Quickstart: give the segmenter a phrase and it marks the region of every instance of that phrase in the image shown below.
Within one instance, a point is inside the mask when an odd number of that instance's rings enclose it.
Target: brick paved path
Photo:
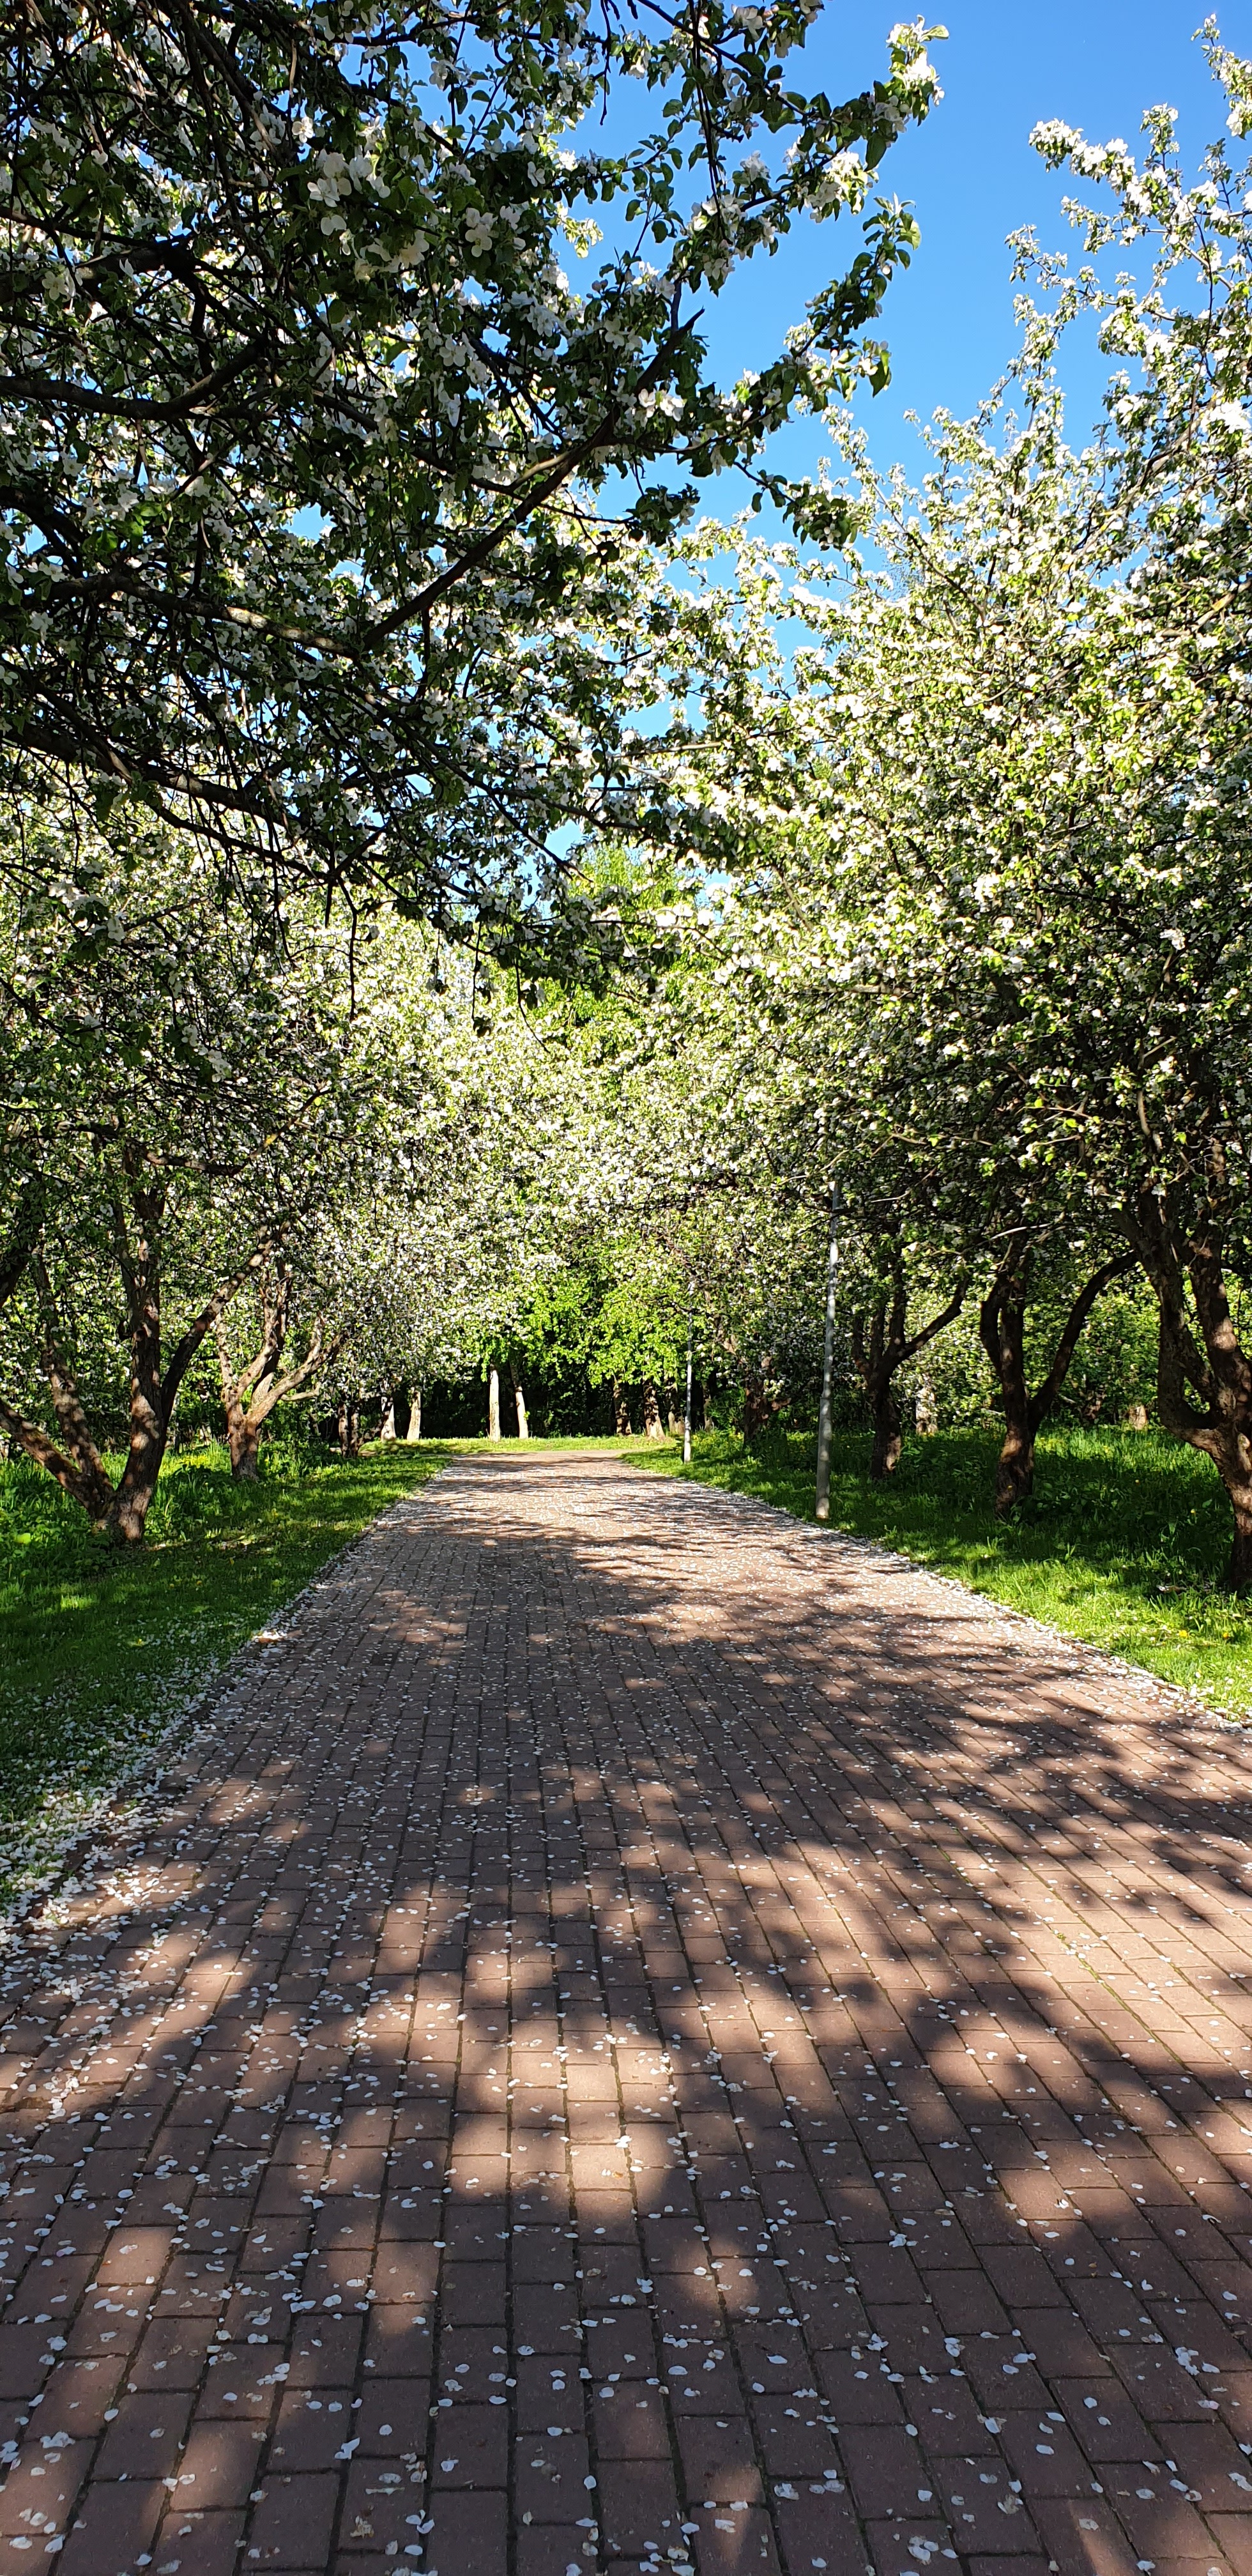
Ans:
[[[65,2576],[419,2568],[446,2576],[626,2576],[626,2570],[1011,2576],[1252,2572],[1252,2065],[1247,1831],[1252,1779],[1244,1745],[900,1564],[727,1497],[649,1479],[596,1456],[517,1458],[463,1463],[388,1515],[301,1609],[290,1641],[256,1652],[135,1838],[34,1926],[9,1959],[0,2119],[6,2206],[0,2346],[0,2568],[58,2563]]]

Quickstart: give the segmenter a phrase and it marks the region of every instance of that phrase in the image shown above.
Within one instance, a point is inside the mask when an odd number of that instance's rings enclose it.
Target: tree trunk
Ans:
[[[281,1364],[287,1336],[293,1280],[290,1267],[276,1267],[267,1259],[261,1264],[260,1293],[262,1312],[261,1347],[247,1364],[236,1370],[223,1314],[217,1317],[215,1329],[223,1401],[233,1477],[252,1482],[259,1473],[259,1439],[264,1426],[281,1400],[303,1395],[326,1357],[333,1357],[340,1346],[338,1341],[326,1353],[322,1320],[317,1321],[305,1360],[284,1373]],[[347,1432],[341,1423],[340,1439],[342,1448]]]
[[[653,1441],[660,1441],[665,1437],[660,1411],[656,1383],[652,1378],[645,1378],[642,1385],[644,1428],[646,1437]]]
[[[422,1410],[422,1388],[418,1385],[411,1393],[408,1426],[404,1437],[408,1443],[417,1443],[421,1440]]]
[[[863,1304],[854,1311],[851,1322],[852,1355],[870,1411],[873,1433],[869,1473],[873,1481],[885,1481],[895,1470],[902,1452],[902,1421],[894,1384],[900,1367],[937,1337],[957,1317],[965,1298],[965,1283],[962,1278],[945,1306],[911,1336],[907,1328],[908,1290],[904,1257],[898,1242],[889,1238],[878,1246],[880,1275],[885,1272],[885,1284],[876,1291],[867,1322]]]
[[[1025,1228],[1014,1233],[979,1314],[980,1339],[1000,1383],[1006,1428],[996,1472],[995,1517],[1005,1519],[1032,1495],[1036,1436],[1055,1406],[1084,1326],[1095,1304],[1113,1280],[1133,1265],[1125,1259],[1110,1259],[1096,1271],[1073,1301],[1046,1377],[1032,1396],[1028,1385],[1024,1355],[1025,1316],[1033,1245]]]
[[[230,1449],[232,1477],[240,1481],[256,1481],[259,1477],[259,1450],[261,1423],[244,1413],[239,1419],[228,1423],[228,1444]]]
[[[383,1440],[396,1440],[396,1396],[393,1390],[383,1394],[379,1438]]]
[[[156,1489],[167,1443],[162,1433],[144,1428],[137,1440],[133,1433],[125,1470],[102,1526],[106,1534],[120,1544],[133,1545],[141,1543],[145,1534],[147,1517]]]
[[[999,1382],[1006,1426],[995,1478],[995,1516],[1000,1519],[1008,1517],[1032,1494],[1036,1424],[1027,1386],[1024,1356],[1024,1326],[1032,1246],[1024,1229],[1013,1235],[979,1314],[980,1338]]]
[[[1245,1478],[1238,1491],[1227,1482],[1233,1517],[1232,1547],[1225,1580],[1225,1588],[1241,1598],[1252,1592],[1252,1478]]]
[[[488,1387],[488,1438],[493,1441],[498,1441],[502,1438],[501,1428],[499,1372],[497,1367],[493,1365],[489,1368]]]
[[[616,1435],[623,1438],[632,1436],[629,1402],[622,1380],[614,1378],[612,1382],[612,1399]]]
[[[361,1452],[361,1417],[359,1403],[354,1400],[349,1403],[347,1418],[347,1455],[352,1460],[358,1460]]]
[[[743,1435],[745,1446],[750,1448],[766,1427],[771,1417],[772,1408],[769,1401],[764,1379],[757,1373],[751,1371],[744,1380]]]
[[[923,1375],[918,1382],[915,1403],[915,1426],[918,1437],[927,1438],[935,1436],[939,1430],[938,1410],[934,1385],[929,1375]]]
[[[891,1380],[887,1379],[876,1392],[873,1404],[873,1437],[870,1466],[871,1480],[884,1482],[897,1466],[902,1451],[902,1431],[900,1414]]]
[[[510,1372],[514,1395],[517,1418],[519,1439],[524,1441],[529,1439],[529,1426],[523,1385],[515,1364],[510,1360]]]
[[[1026,1415],[1010,1418],[997,1462],[995,1485],[995,1514],[998,1519],[1007,1518],[1032,1495],[1035,1457],[1035,1438],[1030,1428],[1028,1410]]]
[[[119,1201],[114,1208],[116,1250],[131,1323],[130,1434],[123,1474],[113,1489],[62,1350],[51,1283],[41,1255],[31,1252],[43,1324],[43,1361],[63,1446],[0,1401],[0,1427],[86,1511],[96,1528],[121,1544],[140,1544],[167,1448],[182,1380],[193,1357],[259,1256],[251,1256],[238,1272],[218,1288],[188,1326],[162,1371],[160,1233],[164,1210],[163,1194],[130,1184],[129,1206],[136,1230],[132,1240],[126,1211]]]
[[[129,1196],[135,1231],[133,1239],[120,1204],[116,1212],[120,1264],[129,1312],[131,1352],[130,1393],[130,1435],[125,1466],[103,1525],[109,1535],[125,1545],[141,1542],[165,1451],[173,1408],[161,1381],[161,1240],[164,1212],[164,1192],[132,1186]]]

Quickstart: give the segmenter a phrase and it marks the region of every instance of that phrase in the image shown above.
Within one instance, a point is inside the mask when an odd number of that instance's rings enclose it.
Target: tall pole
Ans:
[[[840,1208],[838,1185],[834,1184],[831,1194],[823,1368],[818,1427],[815,1514],[819,1522],[828,1521],[831,1462],[834,1339],[838,1272],[838,1223]]]
[[[686,1364],[685,1404],[683,1426],[683,1463],[690,1464],[692,1455],[692,1399],[693,1377],[693,1298],[689,1291]]]

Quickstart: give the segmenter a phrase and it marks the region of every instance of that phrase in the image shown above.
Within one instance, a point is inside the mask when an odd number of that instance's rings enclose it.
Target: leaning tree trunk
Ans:
[[[179,1391],[187,1369],[233,1294],[256,1263],[254,1256],[213,1294],[185,1330],[162,1370],[160,1229],[164,1210],[163,1193],[131,1186],[128,1196],[136,1233],[131,1239],[123,1209],[115,1206],[119,1265],[130,1318],[130,1432],[123,1473],[113,1488],[64,1355],[51,1284],[41,1255],[31,1252],[43,1324],[42,1357],[63,1446],[0,1400],[0,1427],[85,1510],[98,1530],[121,1544],[140,1545],[167,1448]]]
[[[420,1385],[412,1389],[408,1425],[405,1435],[406,1443],[419,1443],[422,1435],[422,1392]]]
[[[284,1371],[282,1357],[287,1337],[292,1280],[290,1267],[275,1268],[268,1260],[262,1265],[261,1290],[263,1333],[261,1347],[244,1367],[236,1369],[223,1317],[218,1318],[216,1328],[220,1378],[233,1476],[240,1481],[254,1481],[259,1474],[259,1448],[262,1430],[282,1400],[303,1396],[327,1356],[321,1319],[317,1323],[305,1359]],[[328,1356],[334,1356],[340,1346],[337,1340]]]
[[[500,1392],[499,1373],[497,1366],[490,1366],[488,1381],[488,1436],[491,1441],[501,1440]]]

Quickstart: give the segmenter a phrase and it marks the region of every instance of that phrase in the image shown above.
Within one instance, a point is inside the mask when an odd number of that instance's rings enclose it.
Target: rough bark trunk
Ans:
[[[394,1440],[396,1436],[396,1399],[395,1390],[383,1395],[379,1436],[381,1440]]]
[[[1005,1435],[997,1461],[995,1484],[995,1513],[997,1518],[1006,1518],[1032,1496],[1035,1458],[1035,1440],[1027,1414],[1014,1413],[1008,1420]]]
[[[422,1410],[422,1391],[420,1385],[411,1391],[409,1421],[405,1436],[406,1442],[415,1443],[421,1440]]]
[[[232,1477],[239,1481],[257,1481],[259,1476],[260,1423],[245,1414],[237,1424],[228,1424],[228,1442],[230,1450]]]
[[[77,1502],[96,1526],[101,1526],[112,1498],[112,1487],[101,1462],[94,1469],[90,1463],[58,1448],[42,1429],[0,1401],[0,1423],[7,1435],[10,1457],[24,1455],[47,1471],[69,1497]]]
[[[656,1383],[650,1378],[644,1378],[642,1385],[644,1430],[648,1440],[659,1441],[665,1437],[660,1411]]]
[[[614,1420],[616,1435],[623,1438],[632,1436],[629,1403],[625,1389],[620,1379],[614,1378],[612,1382],[612,1396]]]
[[[499,1372],[497,1366],[490,1366],[488,1381],[488,1438],[493,1441],[499,1441],[502,1436],[501,1429]]]

